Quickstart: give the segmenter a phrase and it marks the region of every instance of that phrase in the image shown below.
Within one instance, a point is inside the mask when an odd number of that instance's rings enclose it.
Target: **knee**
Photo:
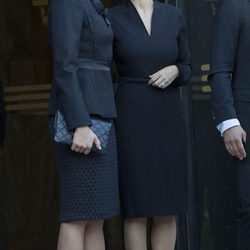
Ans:
[[[103,220],[97,220],[95,221],[88,221],[86,229],[89,231],[98,231],[102,230],[101,231],[103,230],[103,226],[104,222]]]
[[[147,218],[137,218],[133,219],[125,219],[124,222],[124,226],[127,227],[145,228],[147,224]]]
[[[126,219],[125,218],[124,223],[129,224],[135,224],[142,225],[146,223],[147,222],[147,218],[135,218],[131,219]]]
[[[84,231],[86,226],[88,222],[86,221],[73,221],[71,222],[61,223],[60,228],[61,229],[65,231],[77,231],[82,232]]]
[[[161,217],[154,217],[153,219],[153,223],[156,224],[176,224],[176,216],[163,216]]]

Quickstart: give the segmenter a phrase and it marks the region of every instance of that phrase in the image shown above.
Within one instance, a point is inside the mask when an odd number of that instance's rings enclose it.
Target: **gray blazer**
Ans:
[[[111,64],[112,58],[112,48],[113,32],[109,21],[107,20],[104,7],[99,0],[51,0],[49,11],[49,25],[53,57],[53,68],[54,74],[49,106],[49,114],[52,115],[60,108],[65,117],[68,128],[70,129],[86,125],[91,125],[90,115],[93,114],[106,118],[114,118],[116,114],[114,99],[112,79],[109,65]]]

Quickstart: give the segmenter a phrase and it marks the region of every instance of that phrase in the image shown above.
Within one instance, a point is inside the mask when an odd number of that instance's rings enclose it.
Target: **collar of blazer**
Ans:
[[[107,24],[107,25],[111,25],[110,21],[108,19],[106,14],[107,12],[105,7],[101,2],[100,0],[90,0],[96,10],[100,15],[104,17],[104,19]]]

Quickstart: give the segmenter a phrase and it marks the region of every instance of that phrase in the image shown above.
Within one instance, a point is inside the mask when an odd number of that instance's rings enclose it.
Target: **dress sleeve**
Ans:
[[[180,29],[177,40],[178,42],[178,50],[179,50],[178,54],[178,58],[176,64],[177,67],[179,71],[179,76],[176,80],[177,85],[180,86],[187,85],[189,82],[192,73],[190,59],[190,53],[189,49],[188,36],[187,31],[184,19],[181,13],[180,14]]]
[[[52,0],[50,8],[50,32],[52,47],[54,71],[54,84],[57,84],[59,105],[62,110],[61,110],[65,117],[66,123],[69,129],[77,128],[77,127],[90,125],[91,121],[81,91],[80,84],[78,78],[78,62],[81,34],[84,18],[83,4],[82,4],[81,0]]]
[[[211,82],[212,92],[212,103],[217,124],[218,124],[226,120],[237,118],[236,111],[235,111],[233,95],[232,90],[232,75],[234,71],[237,52],[239,38],[240,28],[240,17],[239,4],[237,0],[222,0],[219,7],[217,15],[215,19],[214,27],[214,31],[212,44],[211,59],[211,72],[209,76],[209,81]]]

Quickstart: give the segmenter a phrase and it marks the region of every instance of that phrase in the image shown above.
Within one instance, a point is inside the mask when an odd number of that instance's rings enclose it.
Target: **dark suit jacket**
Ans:
[[[212,50],[210,79],[212,87],[212,102],[216,121],[218,124],[228,119],[237,118],[236,106],[237,102],[250,102],[250,0],[221,0],[215,22],[214,31]]]
[[[110,64],[112,60],[112,43],[113,37],[112,28],[109,22],[105,18],[103,5],[97,0],[51,0],[49,12],[49,25],[53,56],[54,74],[49,106],[49,114],[53,114],[59,109],[63,112],[68,128],[74,128],[85,125],[91,125],[90,114],[95,114],[107,118],[112,118],[116,116],[111,73],[110,70],[97,70],[81,68],[82,59],[89,59],[102,62],[103,63]]]

